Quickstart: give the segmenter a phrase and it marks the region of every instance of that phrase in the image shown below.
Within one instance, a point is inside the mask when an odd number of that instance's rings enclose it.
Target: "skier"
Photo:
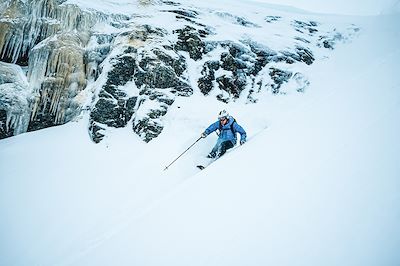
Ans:
[[[222,109],[218,116],[218,121],[210,125],[201,135],[202,139],[206,137],[211,133],[219,129],[219,137],[216,144],[212,150],[207,157],[210,158],[218,158],[224,154],[228,149],[232,148],[236,145],[237,139],[237,133],[241,135],[240,142],[241,145],[246,142],[246,133],[244,129],[238,124],[234,118],[230,116],[228,112]]]

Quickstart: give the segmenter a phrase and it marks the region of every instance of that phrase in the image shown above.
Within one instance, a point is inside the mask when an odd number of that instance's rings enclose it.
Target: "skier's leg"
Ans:
[[[213,148],[210,153],[209,153],[207,157],[210,158],[216,158],[220,148],[221,143],[217,143]]]
[[[217,157],[220,157],[225,154],[227,150],[234,147],[234,146],[231,141],[224,141],[224,143],[223,141],[219,147],[217,154]]]

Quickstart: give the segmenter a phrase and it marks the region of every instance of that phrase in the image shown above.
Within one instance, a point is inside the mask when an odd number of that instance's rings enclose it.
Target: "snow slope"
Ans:
[[[92,144],[86,134],[87,117],[84,113],[80,120],[58,127],[21,135],[0,141],[0,265],[333,265],[399,265],[400,230],[398,223],[400,216],[400,143],[398,139],[400,132],[400,79],[398,72],[400,56],[399,16],[381,16],[370,18],[353,18],[363,31],[353,43],[339,47],[330,59],[314,63],[308,73],[313,81],[306,94],[269,97],[253,105],[227,105],[200,95],[194,95],[190,102],[177,100],[173,109],[166,116],[167,124],[159,138],[147,144],[122,130],[117,131],[99,145]],[[162,169],[196,139],[201,131],[212,122],[219,108],[227,108],[253,137],[247,144],[229,153],[201,173],[193,165],[213,147],[215,135],[203,140],[166,172]]]
[[[274,3],[282,5],[295,6],[302,9],[315,12],[329,14],[355,15],[362,16],[371,16],[378,15],[381,10],[392,4],[395,0],[368,1],[354,0],[349,1],[343,0],[328,1],[308,0],[254,0],[261,3],[263,2]]]

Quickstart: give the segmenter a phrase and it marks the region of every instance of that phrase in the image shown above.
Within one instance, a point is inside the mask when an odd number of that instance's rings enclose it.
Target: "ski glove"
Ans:
[[[205,138],[207,136],[206,133],[203,132],[201,135],[201,138]]]
[[[245,140],[241,140],[240,143],[240,145],[243,145],[246,141]]]

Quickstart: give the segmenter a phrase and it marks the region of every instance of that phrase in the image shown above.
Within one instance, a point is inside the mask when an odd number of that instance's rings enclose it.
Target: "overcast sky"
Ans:
[[[254,0],[256,1],[269,3],[276,4],[286,5],[291,6],[310,11],[316,12],[337,14],[354,15],[378,15],[382,10],[386,9],[389,5],[394,4],[398,0],[324,0],[326,1],[318,0]]]

